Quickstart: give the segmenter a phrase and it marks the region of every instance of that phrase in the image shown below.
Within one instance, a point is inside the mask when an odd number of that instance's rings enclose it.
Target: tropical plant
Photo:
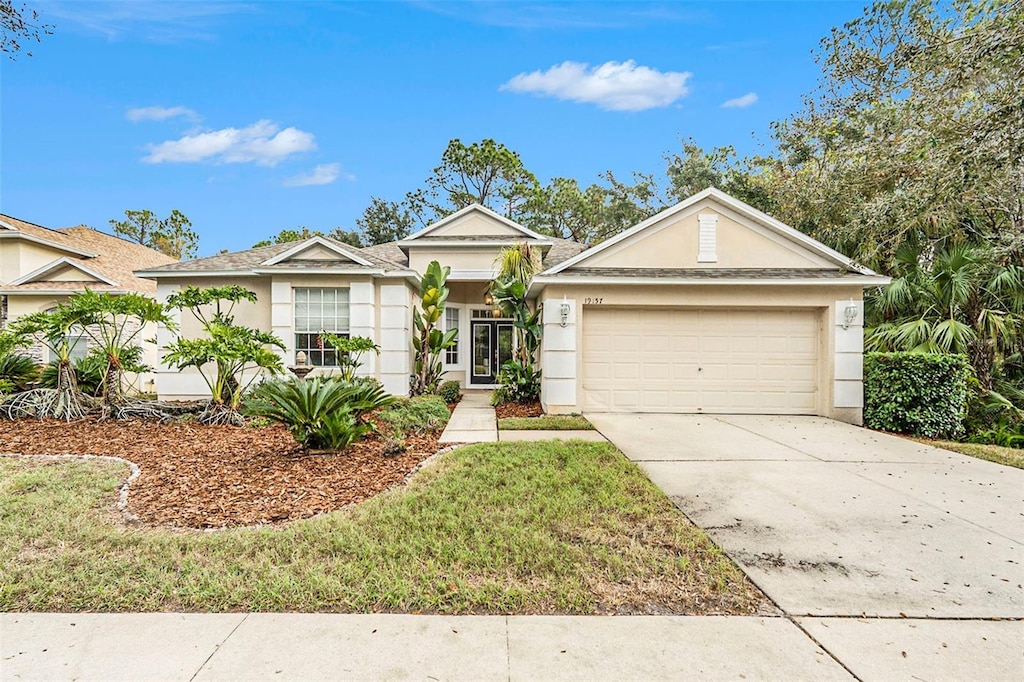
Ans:
[[[73,360],[73,365],[79,390],[86,395],[96,397],[101,394],[107,362],[106,357],[101,350],[95,348],[90,350],[86,356]],[[140,346],[131,346],[121,355],[121,361],[125,372],[132,373],[142,373],[150,369],[142,362],[143,350]],[[56,388],[59,366],[57,361],[51,361],[42,367],[39,377],[39,386],[46,388]]]
[[[38,377],[39,369],[35,361],[30,357],[19,352],[27,345],[26,340],[8,332],[0,332],[0,394],[26,390]]]
[[[247,415],[265,418],[285,425],[299,444],[309,449],[344,449],[370,431],[371,427],[361,419],[366,412],[391,404],[393,398],[369,383],[353,383],[329,377],[303,379],[293,378],[266,382],[260,385],[245,406]]]
[[[79,323],[79,318],[66,306],[58,306],[52,310],[33,313],[20,317],[10,325],[10,333],[24,343],[37,341],[46,347],[54,358],[57,365],[57,379],[53,389],[39,388],[23,392],[4,405],[5,412],[9,417],[30,416],[42,418],[51,417],[68,421],[85,416],[90,408],[89,402],[78,388],[76,376],[71,357],[74,342],[71,332]]]
[[[538,401],[540,397],[541,380],[541,371],[531,364],[525,364],[517,360],[509,360],[502,365],[499,375],[500,386],[495,392],[496,396],[495,400],[499,404],[507,402],[530,403]]]
[[[123,377],[126,370],[124,357],[126,353],[134,353],[134,371],[149,369],[141,365],[139,354],[129,350],[138,346],[139,339],[147,324],[160,323],[172,330],[176,328],[176,323],[164,305],[145,295],[133,292],[117,295],[88,290],[72,295],[64,305],[90,340],[94,350],[103,354],[106,359],[102,385],[103,404],[109,408],[124,404]]]
[[[435,392],[443,372],[441,354],[456,343],[458,329],[443,331],[437,327],[438,323],[443,317],[445,305],[450,291],[445,284],[451,269],[447,266],[442,268],[437,261],[431,261],[422,276],[420,288],[420,306],[413,309],[414,334],[413,338],[414,360],[414,373],[411,379],[411,395],[419,395]]]
[[[540,267],[540,255],[529,244],[521,243],[502,250],[498,262],[498,274],[490,285],[490,292],[504,316],[512,318],[516,336],[516,341],[513,359],[504,363],[499,371],[498,382],[503,386],[496,394],[500,401],[531,402],[539,397],[541,372],[537,367],[536,355],[540,345],[542,333],[542,305],[530,310],[527,297],[530,280]]]
[[[1006,358],[1019,351],[1024,335],[1024,267],[1016,263],[999,264],[988,247],[963,244],[952,245],[936,252],[925,251],[908,241],[896,251],[896,275],[891,283],[866,297],[868,315],[865,342],[869,351],[911,351],[941,353],[962,353],[968,356],[982,391],[998,390],[1003,379],[997,371]]]
[[[242,420],[238,412],[243,391],[266,371],[275,374],[283,372],[283,363],[272,347],[283,349],[284,343],[274,334],[236,325],[213,322],[206,326],[207,337],[195,339],[179,338],[167,347],[164,359],[167,364],[180,370],[192,367],[197,369],[210,390],[211,396],[210,406],[200,417],[200,422],[241,424]]]
[[[318,336],[325,343],[325,351],[328,346],[335,351],[337,356],[336,360],[340,377],[348,382],[355,378],[355,373],[361,363],[361,357],[367,352],[372,351],[378,355],[380,354],[380,347],[367,337],[345,337],[332,334],[322,330]]]

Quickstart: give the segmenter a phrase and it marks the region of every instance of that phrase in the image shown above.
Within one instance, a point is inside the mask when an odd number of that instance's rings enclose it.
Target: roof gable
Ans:
[[[116,282],[88,267],[79,261],[65,257],[61,257],[11,282],[9,286],[16,286],[36,282],[93,282],[106,284],[112,286],[118,286]]]
[[[439,238],[447,237],[463,238],[470,237],[544,240],[548,239],[479,204],[473,204],[448,216],[405,238],[402,243],[407,243],[424,237]]]
[[[335,261],[342,260],[364,266],[373,267],[372,262],[335,242],[319,236],[316,236],[303,241],[288,249],[262,262],[261,265],[266,266],[276,265],[292,260],[300,260]]]
[[[715,188],[709,188],[621,233],[605,242],[548,270],[543,274],[553,274],[575,268],[663,268],[674,269],[703,268],[742,269],[793,268],[850,270],[866,274],[875,274],[819,242]]]

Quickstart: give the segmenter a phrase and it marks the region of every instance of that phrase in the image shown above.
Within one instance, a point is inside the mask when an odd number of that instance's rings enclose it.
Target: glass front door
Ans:
[[[513,327],[512,322],[472,320],[471,325],[472,353],[471,384],[495,384],[501,365],[512,358],[513,344]]]

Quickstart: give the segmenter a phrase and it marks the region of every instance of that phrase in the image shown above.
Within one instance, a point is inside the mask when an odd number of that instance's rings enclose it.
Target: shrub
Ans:
[[[299,444],[310,449],[343,449],[362,437],[371,428],[360,419],[365,412],[390,404],[393,399],[371,383],[351,383],[336,379],[319,377],[308,379],[290,379],[263,382],[253,393],[253,397],[245,406],[246,415],[262,417],[285,425]]]
[[[33,359],[27,356],[16,353],[0,356],[0,393],[6,393],[27,390],[39,377],[39,368]]]
[[[536,369],[533,365],[514,360],[503,363],[498,378],[501,387],[495,392],[497,402],[533,403],[539,400],[541,391],[541,371]]]
[[[934,438],[956,438],[962,435],[968,397],[969,364],[965,356],[901,352],[891,353],[869,353],[865,356],[864,375],[865,405],[865,423],[869,428]]]
[[[436,395],[425,395],[406,399],[398,399],[389,407],[377,413],[378,418],[396,434],[403,434],[413,432],[438,431],[444,428],[450,416],[450,412],[447,405],[441,397]]]
[[[438,394],[445,402],[449,404],[457,402],[459,400],[461,393],[461,389],[458,381],[450,380],[442,383],[438,390]]]

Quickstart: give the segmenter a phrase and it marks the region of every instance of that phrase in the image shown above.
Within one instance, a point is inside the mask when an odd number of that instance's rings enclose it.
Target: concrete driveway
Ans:
[[[996,629],[1011,643],[1024,637],[1024,472],[827,419],[810,417],[592,414],[587,416],[603,435],[641,466],[687,516],[706,531],[780,608],[858,676],[877,677],[896,672],[896,668],[870,668],[885,651],[906,663],[912,641],[920,660],[945,660],[947,664],[992,662],[992,651],[980,653]],[[1024,676],[1024,657],[1018,643],[1002,653],[994,673],[1017,680]],[[922,667],[911,670],[927,677],[932,672],[952,669]]]

